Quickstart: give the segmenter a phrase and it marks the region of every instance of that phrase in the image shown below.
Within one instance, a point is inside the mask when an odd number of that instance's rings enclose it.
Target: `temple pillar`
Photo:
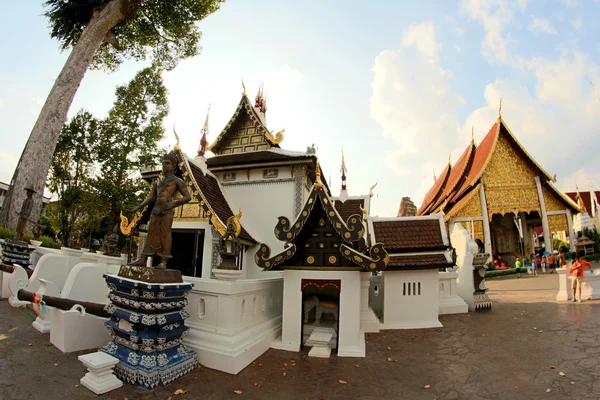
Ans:
[[[550,233],[546,209],[545,204],[545,200],[543,194],[540,177],[536,175],[535,179],[542,216],[542,223],[544,236],[545,250],[551,254],[553,250],[552,245],[551,231]]]
[[[487,207],[487,203],[483,184],[482,186],[481,184],[479,190],[481,209],[483,220],[482,222],[483,228],[484,237],[485,253],[489,254],[490,258],[492,255],[492,248],[490,230],[488,211]]]
[[[569,241],[570,249],[571,253],[576,251],[575,246],[576,238],[575,233],[573,227],[573,218],[571,213],[570,210],[566,210],[566,215],[568,227]]]

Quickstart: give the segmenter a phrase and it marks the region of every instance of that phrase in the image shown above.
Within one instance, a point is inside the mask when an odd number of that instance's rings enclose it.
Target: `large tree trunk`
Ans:
[[[48,96],[37,120],[33,128],[15,171],[0,216],[0,224],[16,230],[20,209],[26,197],[25,188],[32,187],[37,193],[34,197],[34,206],[29,218],[33,221],[38,221],[41,209],[43,194],[47,177],[54,151],[64,123],[76,92],[96,52],[107,36],[108,32],[119,22],[127,17],[126,11],[129,7],[131,0],[112,0],[101,10],[95,13],[72,51]],[[30,223],[27,230],[31,230]]]

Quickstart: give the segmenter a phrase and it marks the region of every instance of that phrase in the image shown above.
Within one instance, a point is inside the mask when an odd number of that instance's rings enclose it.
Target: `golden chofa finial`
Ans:
[[[448,165],[451,165],[451,153],[449,153],[448,160]]]
[[[372,186],[371,186],[369,191],[369,195],[371,198],[375,196],[374,195],[373,189],[377,186],[378,182],[377,180],[376,183]]]
[[[238,214],[235,215],[228,218],[227,223],[227,227],[231,227],[236,237],[241,233],[241,225],[239,221],[242,216],[242,211],[240,208]]]
[[[243,80],[242,78],[241,82],[243,89],[243,94],[244,96],[248,95],[246,93],[246,89],[245,85],[243,81]]]
[[[176,143],[174,147],[175,152],[180,150],[180,140],[178,135],[175,129],[175,125],[174,123],[173,130],[174,134],[176,138]]]
[[[471,142],[474,143],[474,126],[472,126],[472,133],[471,131],[472,135]]]
[[[433,171],[433,175],[434,183],[437,179],[436,174],[434,169]]]
[[[498,118],[501,118],[502,104],[502,98],[500,98],[498,113]]]
[[[315,189],[319,190],[323,188],[323,184],[321,180],[320,166],[317,160],[316,167],[316,172],[315,170],[316,178],[314,184]]]

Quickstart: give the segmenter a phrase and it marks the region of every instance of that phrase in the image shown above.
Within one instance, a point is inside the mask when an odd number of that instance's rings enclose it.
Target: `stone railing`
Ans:
[[[458,274],[457,269],[452,268],[448,268],[443,272],[439,272],[439,287],[440,291],[439,298],[439,315],[448,314],[464,313],[468,312],[468,305],[457,293],[457,280]]]
[[[188,304],[185,309],[191,316],[184,322],[190,329],[183,342],[198,353],[200,363],[205,366],[233,374],[236,374],[268,349],[273,341],[281,332],[281,320],[283,296],[283,277],[230,281],[184,277],[185,281],[193,283],[194,287],[188,295]]]

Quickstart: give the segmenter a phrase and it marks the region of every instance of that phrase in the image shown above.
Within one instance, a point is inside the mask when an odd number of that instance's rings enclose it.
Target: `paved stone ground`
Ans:
[[[588,301],[581,304],[554,301],[558,283],[556,274],[517,279],[515,275],[487,280],[494,309],[489,312],[444,316],[440,319],[445,328],[425,330],[389,331],[368,335],[367,357],[363,359],[333,357],[326,360],[307,357],[308,348],[299,353],[270,350],[235,377],[203,367],[168,387],[149,392],[125,386],[102,397],[110,399],[204,399],[505,399],[599,399],[600,392],[600,301]],[[64,354],[49,344],[48,335],[42,335],[31,327],[31,321],[23,310],[12,309],[5,300],[0,305],[0,399],[93,399],[98,397],[78,383],[86,371],[75,353]],[[174,392],[181,388],[189,392],[175,397]]]

